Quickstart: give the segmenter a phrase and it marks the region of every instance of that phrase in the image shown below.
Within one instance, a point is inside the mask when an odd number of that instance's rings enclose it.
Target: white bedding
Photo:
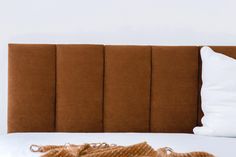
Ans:
[[[128,145],[146,141],[155,148],[163,147],[167,146],[172,148],[176,151],[182,152],[191,151],[206,151],[214,154],[218,157],[233,157],[233,153],[235,156],[236,142],[236,138],[209,137],[190,134],[171,134],[149,133],[14,133],[16,134],[0,135],[0,157],[39,157],[41,154],[29,152],[29,146],[32,144],[46,145],[47,144],[61,144],[70,143],[77,144],[98,142],[102,142],[113,143],[123,145]]]

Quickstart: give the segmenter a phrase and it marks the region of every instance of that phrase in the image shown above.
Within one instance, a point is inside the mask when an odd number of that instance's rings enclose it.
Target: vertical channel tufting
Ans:
[[[102,111],[103,101],[103,79],[104,63],[103,65],[104,45],[57,45],[57,98],[56,121],[56,125],[57,131],[74,132],[103,132],[103,115]]]
[[[150,89],[150,77],[151,69],[150,65],[151,51],[151,47],[147,46],[105,46],[105,69],[104,112],[104,132],[148,132],[149,130]]]
[[[9,44],[8,101],[8,132],[43,132],[56,131],[79,132],[150,132],[192,132],[192,129],[196,124],[201,125],[201,118],[202,116],[200,95],[201,81],[201,68],[200,47],[190,46],[113,46],[93,45],[60,45],[36,44]],[[236,46],[213,46],[212,48],[216,51],[227,55],[236,59]]]
[[[152,46],[152,85],[151,126],[151,132],[192,132],[193,127],[196,126],[197,116],[197,110],[198,80],[198,47],[174,46]]]
[[[55,97],[55,54],[56,52],[55,45],[31,44],[9,44],[9,73],[8,88],[8,132],[42,132],[55,131],[54,125]]]

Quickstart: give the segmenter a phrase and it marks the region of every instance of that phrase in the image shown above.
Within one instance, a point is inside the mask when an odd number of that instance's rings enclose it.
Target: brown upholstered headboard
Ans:
[[[202,115],[200,108],[199,90],[201,85],[200,73],[201,71],[201,64],[199,52],[200,47],[194,46],[115,46],[93,45],[71,45],[9,44],[9,83],[8,128],[8,132],[44,132],[48,131],[67,132],[192,132],[192,128],[200,123],[200,119]],[[216,50],[228,54],[236,59],[236,47],[212,47]]]

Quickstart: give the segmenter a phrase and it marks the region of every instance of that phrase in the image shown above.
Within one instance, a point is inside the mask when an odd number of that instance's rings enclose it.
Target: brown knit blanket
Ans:
[[[119,146],[112,144],[111,145],[104,143],[94,143],[79,145],[69,144],[61,146],[55,145],[40,146],[36,145],[31,145],[29,149],[33,152],[40,152],[44,154],[40,157],[213,157],[215,156],[206,152],[196,152],[182,153],[178,153],[174,152],[171,148],[166,147],[155,150],[149,145],[145,142],[142,143],[139,143],[134,145],[128,146]]]

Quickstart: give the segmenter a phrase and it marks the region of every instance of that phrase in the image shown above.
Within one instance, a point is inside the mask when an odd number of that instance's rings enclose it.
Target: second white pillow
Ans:
[[[201,48],[202,68],[202,82],[203,82],[201,90],[201,98],[202,102],[201,104],[204,115],[202,121],[203,126],[194,128],[193,131],[195,134],[204,135],[217,136],[232,137],[236,137],[236,60],[220,53],[214,52],[211,48],[207,47]]]

